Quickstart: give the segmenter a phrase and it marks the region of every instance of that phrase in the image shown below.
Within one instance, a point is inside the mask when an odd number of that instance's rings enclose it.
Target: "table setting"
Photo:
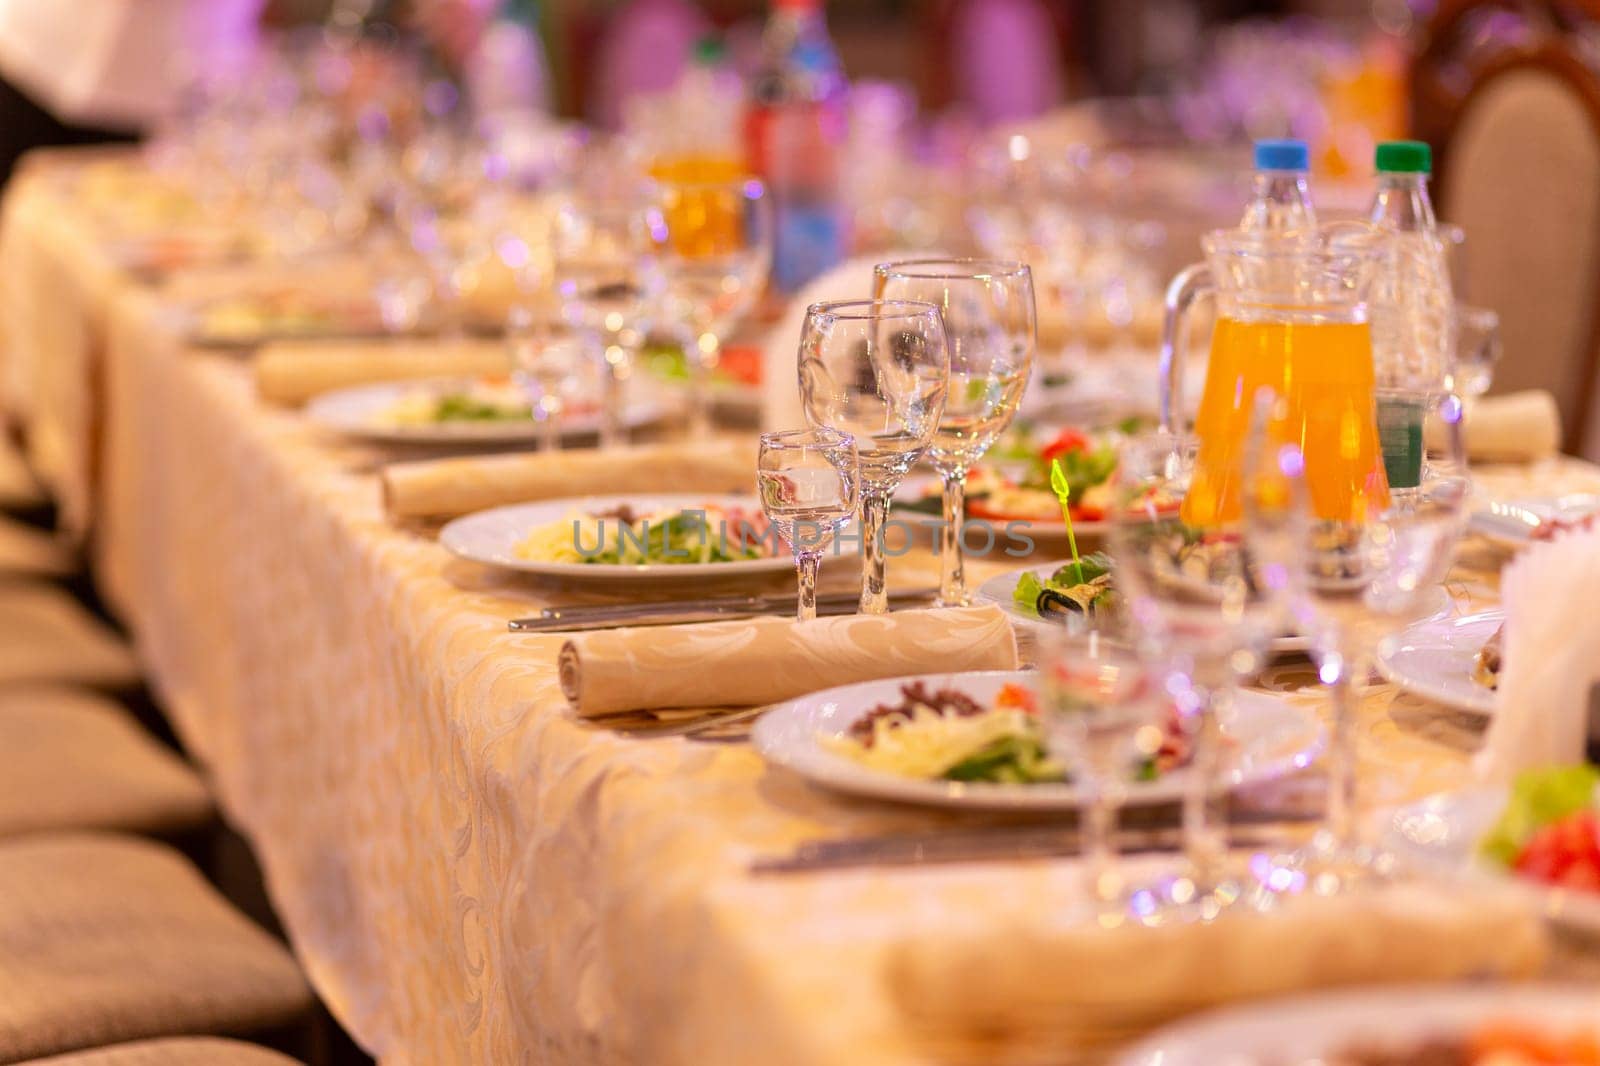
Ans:
[[[538,124],[521,140],[450,108],[417,114],[402,82],[323,93],[300,46],[281,56],[299,95],[268,107],[233,95],[153,149],[37,167],[5,191],[0,272],[33,280],[48,253],[83,285],[9,326],[35,353],[6,372],[44,409],[109,606],[135,633],[184,741],[217,779],[224,809],[257,846],[292,943],[336,1017],[383,1061],[990,1063],[1387,1062],[1378,1051],[1436,1038],[1515,1046],[1523,1029],[1572,1037],[1574,1065],[1600,1011],[1600,987],[1564,960],[1593,957],[1600,905],[1592,613],[1600,467],[1560,453],[1561,421],[1549,392],[1491,393],[1495,322],[1453,299],[1436,323],[1406,285],[1439,283],[1434,236],[1308,216],[1307,170],[1283,144],[1261,151],[1245,216],[1185,247],[1155,222],[1071,207],[1123,164],[1089,147],[1056,161],[1024,135],[987,142],[959,192],[973,209],[921,244],[891,232],[798,286],[784,286],[786,190],[751,174],[677,170],[633,138]],[[1392,357],[1403,332],[1421,368]]]

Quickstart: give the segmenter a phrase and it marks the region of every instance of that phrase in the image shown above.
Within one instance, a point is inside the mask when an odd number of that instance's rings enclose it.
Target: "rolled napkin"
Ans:
[[[397,520],[447,519],[499,505],[595,494],[704,492],[711,493],[753,492],[758,446],[754,438],[736,437],[703,441],[641,445],[618,449],[476,456],[391,464],[381,474],[384,504],[390,517]]]
[[[1523,769],[1584,761],[1591,687],[1600,679],[1600,615],[1593,606],[1600,602],[1600,529],[1559,533],[1551,541],[1531,544],[1503,569],[1500,579],[1505,619],[1500,633],[1501,657],[1494,715],[1473,766],[1485,781],[1508,782]]]
[[[1014,909],[1009,919],[964,931],[953,928],[900,946],[889,954],[885,981],[914,1025],[934,1038],[1026,1042],[1054,1038],[1062,1060],[1071,1046],[1088,1047],[1123,1039],[1185,1013],[1242,1000],[1352,984],[1534,976],[1548,955],[1548,940],[1538,914],[1521,895],[1505,888],[1401,882],[1368,891],[1288,899],[1269,913],[1227,912],[1213,921],[1180,922],[1151,927],[1129,922],[1107,928],[1092,920],[1056,919],[1062,908]]]
[[[372,383],[440,377],[467,377],[507,373],[511,369],[506,347],[501,342],[303,342],[279,342],[262,347],[253,361],[257,395],[266,402],[295,407],[317,395],[340,388]]]
[[[906,611],[884,616],[855,615],[804,622],[770,617],[675,627],[603,631],[574,636],[565,643],[559,655],[560,684],[576,713],[585,717],[632,711],[760,705],[850,683],[933,672],[1016,669],[1019,663],[1015,637],[1004,613],[991,606]]]
[[[1486,462],[1524,462],[1549,457],[1559,451],[1561,436],[1561,417],[1554,396],[1546,390],[1535,389],[1475,399],[1468,404],[1463,420],[1465,444],[1469,459]],[[1437,425],[1430,422],[1427,428],[1428,446],[1436,451],[1442,448],[1443,438]]]

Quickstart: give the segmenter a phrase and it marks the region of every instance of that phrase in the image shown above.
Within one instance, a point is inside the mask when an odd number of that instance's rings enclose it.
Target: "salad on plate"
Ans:
[[[1553,888],[1600,894],[1600,768],[1588,764],[1522,772],[1513,783],[1504,811],[1477,848],[1485,861],[1520,878]]]
[[[453,382],[443,387],[418,387],[404,391],[388,408],[375,413],[374,421],[380,425],[407,428],[459,423],[519,422],[533,419],[532,406],[526,391],[508,376],[485,376],[469,380]],[[568,402],[564,414],[585,413],[598,409],[594,403],[575,404]]]
[[[1060,503],[1051,483],[1051,464],[1057,462],[1071,487],[1070,512],[1073,523],[1091,524],[1104,520],[1113,502],[1113,488],[1110,482],[1118,461],[1114,434],[1094,435],[1075,428],[1067,428],[1040,444],[1029,428],[1019,426],[1000,440],[981,463],[968,472],[965,497],[967,518],[991,521],[1025,521],[1064,526]],[[902,510],[939,516],[942,512],[942,494],[937,478],[920,484],[920,491],[897,500],[896,506]]]
[[[877,706],[853,722],[843,735],[819,735],[822,746],[867,768],[887,774],[919,780],[1024,784],[1067,781],[1065,764],[1050,752],[1040,723],[1037,692],[1030,686],[1008,682],[989,701],[981,701],[954,687],[931,689],[924,681],[901,685],[899,700]],[[1169,715],[1166,727],[1140,738],[1140,758],[1130,769],[1130,780],[1152,781],[1188,760],[1189,743],[1175,711]]]
[[[536,562],[599,565],[678,565],[743,562],[773,557],[775,543],[764,514],[759,510],[725,506],[709,502],[697,508],[672,508],[642,513],[625,504],[599,511],[575,511],[564,518],[535,526],[514,548],[517,557]]]

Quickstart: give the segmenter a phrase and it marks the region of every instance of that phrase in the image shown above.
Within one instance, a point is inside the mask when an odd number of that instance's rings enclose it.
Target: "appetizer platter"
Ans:
[[[718,362],[708,375],[709,394],[713,408],[732,414],[757,415],[761,410],[762,352],[760,348],[748,345],[727,345],[719,353]],[[655,379],[666,385],[679,388],[688,388],[693,380],[682,348],[674,343],[647,346],[642,355],[643,365]]]
[[[1498,641],[1505,614],[1498,609],[1455,618],[1436,617],[1420,621],[1384,639],[1377,651],[1376,666],[1382,677],[1407,691],[1456,709],[1483,716],[1493,715],[1496,703],[1495,688],[1499,666]]]
[[[274,339],[335,338],[358,338],[384,336],[389,332],[377,300],[368,295],[316,291],[303,286],[285,284],[256,288],[247,295],[217,298],[194,303],[185,314],[189,342],[202,347],[231,348],[251,347]]]
[[[1420,1066],[1595,1066],[1600,1063],[1600,991],[1579,985],[1481,984],[1409,985],[1318,993],[1224,1009],[1171,1025],[1116,1058],[1116,1066]]]
[[[762,715],[751,733],[754,746],[769,762],[787,768],[815,784],[844,793],[914,804],[977,809],[1066,810],[1079,808],[1088,798],[1043,741],[1034,694],[1038,675],[1018,670],[901,678],[840,687],[790,701]],[[1231,767],[1222,777],[1225,788],[1277,778],[1308,765],[1325,743],[1316,715],[1270,695],[1243,691],[1228,737]],[[1129,763],[1126,802],[1137,805],[1173,802],[1182,796],[1187,778],[1187,744],[1171,717],[1139,758]]]
[[[791,555],[769,527],[757,501],[753,496],[681,494],[674,495],[586,497],[500,507],[464,516],[447,524],[440,533],[440,544],[459,557],[506,570],[586,580],[618,581],[706,579],[789,572],[795,567]]]
[[[1051,463],[1058,462],[1071,488],[1069,506],[1074,529],[1079,537],[1092,537],[1105,533],[1113,492],[1110,482],[1117,466],[1115,434],[1093,435],[1071,427],[1041,441],[1028,427],[1020,427],[1007,434],[968,475],[965,498],[966,520],[989,522],[1000,528],[1016,522],[1031,536],[1065,538],[1068,532],[1059,500],[1051,485]],[[900,520],[936,524],[942,519],[942,490],[938,478],[908,479],[894,498],[893,513]]]
[[[1488,786],[1437,795],[1390,812],[1380,819],[1380,842],[1405,861],[1454,873],[1508,879],[1535,895],[1544,913],[1555,922],[1591,933],[1600,933],[1600,768],[1580,765],[1524,771],[1509,788]]]
[[[314,398],[306,407],[307,416],[320,425],[348,436],[391,443],[459,444],[538,441],[544,428],[536,421],[527,391],[508,376],[373,384],[337,390]],[[563,437],[593,435],[601,428],[599,400],[568,400],[561,414],[560,431]],[[660,420],[664,410],[657,401],[635,397],[624,407],[623,422],[633,428]]]
[[[1505,550],[1515,551],[1533,542],[1547,539],[1565,530],[1589,527],[1600,513],[1600,496],[1588,494],[1572,494],[1561,496],[1533,497],[1491,502],[1471,516],[1469,523],[1471,529]]]

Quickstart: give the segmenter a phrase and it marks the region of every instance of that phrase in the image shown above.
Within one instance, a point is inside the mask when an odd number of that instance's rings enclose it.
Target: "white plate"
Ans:
[[[1037,673],[1020,671],[993,671],[926,675],[861,683],[819,692],[780,705],[763,715],[752,730],[752,744],[769,762],[787,768],[815,784],[850,794],[916,804],[975,809],[1068,810],[1082,806],[1086,793],[1071,783],[1017,785],[917,780],[874,771],[828,749],[819,741],[822,735],[842,737],[855,720],[881,704],[899,701],[902,686],[919,680],[936,689],[953,685],[980,702],[990,702],[1006,683],[1036,684]],[[1324,746],[1324,732],[1315,714],[1267,694],[1241,691],[1236,699],[1236,718],[1230,729],[1235,763],[1223,782],[1229,788],[1280,777],[1307,767]],[[1128,805],[1144,805],[1175,802],[1183,796],[1187,769],[1178,769],[1153,782],[1130,783],[1126,796]]]
[[[1523,498],[1505,501],[1493,501],[1473,514],[1469,521],[1470,528],[1498,546],[1508,550],[1516,550],[1527,545],[1533,532],[1541,522],[1552,519],[1575,519],[1600,510],[1600,496],[1585,494],[1573,494],[1556,497],[1549,496]]]
[[[1402,1045],[1432,1037],[1463,1037],[1482,1024],[1511,1020],[1549,1028],[1555,1036],[1600,1032],[1600,990],[1592,986],[1542,984],[1459,984],[1455,985],[1398,985],[1275,999],[1212,1012],[1168,1026],[1117,1057],[1114,1066],[1304,1066],[1324,1062],[1353,1045]]]
[[[1410,866],[1446,874],[1485,877],[1523,889],[1550,921],[1591,934],[1600,934],[1600,895],[1548,887],[1525,879],[1478,856],[1478,844],[1500,817],[1507,803],[1509,792],[1505,786],[1482,786],[1431,796],[1422,801],[1377,814],[1374,839]]]
[[[1036,612],[1016,602],[1013,593],[1023,573],[1031,573],[1042,582],[1071,560],[1060,560],[1054,562],[1025,567],[995,575],[980,584],[973,594],[974,602],[996,605],[1006,614],[1020,623],[1037,627],[1047,627],[1055,624],[1040,617]],[[1276,655],[1310,651],[1310,643],[1304,636],[1285,635],[1274,638],[1269,644],[1269,650]],[[1441,587],[1435,590],[1438,614],[1442,614],[1450,609],[1447,595]]]
[[[738,507],[752,514],[759,514],[759,504],[753,496],[704,494],[634,495],[585,497],[506,506],[478,512],[453,520],[440,531],[439,542],[454,555],[490,566],[534,574],[599,581],[708,579],[794,571],[794,561],[786,554],[760,559],[718,563],[625,565],[533,561],[517,555],[516,548],[536,526],[565,519],[572,514],[611,510],[625,504],[640,514],[672,509],[692,509],[708,505],[723,508]]]
[[[396,425],[383,419],[398,402],[423,390],[439,395],[465,390],[474,383],[469,379],[436,379],[420,381],[381,383],[341,389],[314,397],[306,406],[307,417],[323,426],[348,436],[389,443],[444,444],[505,443],[536,441],[542,436],[540,426],[532,420],[457,421],[415,425]],[[659,420],[663,412],[660,402],[642,397],[629,400],[623,412],[624,424],[633,428]],[[561,430],[563,438],[598,434],[601,418],[597,410],[564,418]]]
[[[1472,677],[1475,659],[1479,651],[1504,621],[1501,610],[1491,610],[1456,618],[1433,618],[1422,621],[1384,639],[1377,652],[1376,666],[1386,679],[1407,691],[1453,708],[1484,716],[1494,715],[1497,693],[1476,683]]]

